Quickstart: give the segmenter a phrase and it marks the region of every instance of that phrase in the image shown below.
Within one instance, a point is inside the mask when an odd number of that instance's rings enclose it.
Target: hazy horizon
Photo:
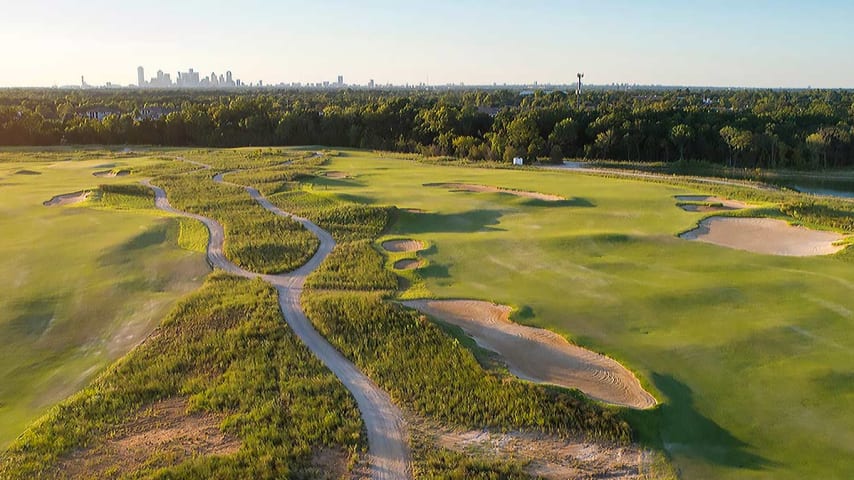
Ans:
[[[321,2],[207,1],[170,2],[159,0],[120,6],[104,0],[84,2],[34,0],[10,4],[0,24],[0,42],[17,47],[3,49],[1,87],[42,87],[78,85],[82,74],[90,85],[135,85],[137,66],[144,66],[147,80],[159,69],[173,76],[192,67],[203,76],[228,70],[246,83],[314,83],[334,80],[341,74],[346,84],[420,84],[571,84],[577,72],[585,72],[585,83],[709,87],[782,88],[854,88],[854,61],[845,49],[854,43],[854,34],[848,27],[854,19],[854,5],[838,0],[817,1],[808,6],[793,1],[707,2],[703,7],[667,0],[649,6],[623,0],[611,0],[595,3],[544,1],[533,7],[506,1],[435,1],[425,6],[366,0],[356,5],[338,0]]]

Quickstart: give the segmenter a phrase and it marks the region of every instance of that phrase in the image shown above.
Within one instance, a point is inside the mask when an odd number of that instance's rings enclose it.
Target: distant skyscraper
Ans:
[[[337,82],[338,86],[343,86],[344,82],[343,80],[343,76],[341,75],[339,75],[337,79]]]
[[[209,78],[210,78],[210,83],[213,85],[218,85],[219,83],[219,81],[217,75],[213,72],[212,72]]]
[[[374,79],[370,79],[368,83],[368,88],[372,89],[375,88],[375,83]]]
[[[144,69],[141,65],[137,68],[138,82],[138,86],[141,88],[145,86],[145,82]]]
[[[226,74],[226,85],[231,86],[235,86],[232,76],[232,72],[231,71],[227,71]]]
[[[190,87],[190,88],[199,86],[200,82],[199,72],[194,71],[191,67],[188,72],[179,72],[178,75],[177,83],[179,87]]]

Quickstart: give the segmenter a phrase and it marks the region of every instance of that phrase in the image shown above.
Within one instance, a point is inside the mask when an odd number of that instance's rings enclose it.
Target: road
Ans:
[[[158,208],[167,212],[201,221],[209,230],[210,238],[207,248],[207,259],[211,266],[231,274],[247,278],[261,278],[275,287],[278,293],[279,304],[284,318],[293,331],[308,347],[338,378],[355,398],[367,430],[371,479],[377,480],[394,480],[411,478],[410,453],[408,441],[408,429],[402,413],[392,402],[389,396],[318,333],[307,318],[300,304],[300,299],[307,276],[318,267],[335,246],[334,240],[329,233],[307,219],[290,214],[273,205],[254,188],[244,187],[250,196],[263,207],[277,215],[286,216],[299,222],[318,237],[320,245],[313,257],[305,264],[295,271],[279,275],[260,274],[243,269],[227,259],[223,252],[225,234],[222,225],[210,218],[178,210],[172,207],[168,201],[165,191],[146,180],[142,182],[155,192],[155,203]],[[218,174],[214,180],[223,184],[222,174]]]

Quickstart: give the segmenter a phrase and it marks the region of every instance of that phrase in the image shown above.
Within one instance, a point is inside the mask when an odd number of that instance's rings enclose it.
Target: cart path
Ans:
[[[207,248],[207,259],[211,266],[231,274],[248,278],[260,278],[274,286],[278,292],[279,304],[285,320],[296,334],[323,363],[332,371],[351,393],[356,401],[367,430],[371,478],[375,480],[393,480],[411,478],[410,453],[408,442],[408,429],[402,413],[392,402],[388,395],[320,335],[311,324],[300,305],[300,298],[306,278],[312,271],[316,269],[336,245],[330,234],[309,220],[286,212],[275,206],[255,189],[250,187],[243,187],[255,201],[274,214],[289,217],[299,222],[318,237],[320,244],[313,257],[305,264],[295,271],[280,275],[260,274],[246,270],[234,264],[225,257],[223,250],[225,236],[223,226],[213,219],[173,208],[168,201],[165,191],[146,180],[142,182],[155,192],[155,203],[158,208],[167,212],[201,221],[209,230],[210,238]],[[218,174],[213,180],[223,184],[222,174]]]

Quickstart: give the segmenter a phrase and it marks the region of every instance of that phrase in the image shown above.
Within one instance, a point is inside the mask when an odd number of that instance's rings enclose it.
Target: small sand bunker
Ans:
[[[745,209],[753,206],[740,201],[713,196],[707,196],[681,195],[674,198],[679,202],[692,202],[695,204],[683,204],[678,206],[686,211],[693,212],[704,212],[727,211]]]
[[[108,170],[106,171],[93,172],[93,176],[100,177],[110,177],[108,178],[126,176],[130,174],[130,170]]]
[[[50,200],[43,202],[43,206],[62,206],[69,205],[81,202],[87,199],[91,193],[90,191],[81,191],[54,196]]]
[[[329,171],[324,173],[324,176],[328,178],[335,179],[342,179],[349,178],[349,175],[344,172],[336,171]]]
[[[187,402],[185,398],[174,398],[155,403],[144,410],[139,417],[120,427],[116,434],[89,448],[75,452],[60,464],[59,469],[71,478],[97,478],[108,472],[114,477],[118,473],[131,473],[154,458],[159,466],[174,465],[194,457],[208,455],[228,455],[236,452],[241,446],[240,440],[224,433],[219,429],[220,417],[208,414],[186,414]]]
[[[393,252],[416,252],[424,249],[425,245],[423,242],[409,239],[403,239],[401,240],[392,240],[383,242],[382,246],[386,251]]]
[[[446,188],[455,191],[498,193],[510,194],[516,196],[530,198],[547,201],[561,201],[566,199],[560,196],[535,192],[515,190],[492,186],[488,186],[472,184],[450,183],[430,183],[423,186]]]
[[[785,256],[814,256],[831,254],[842,250],[845,246],[833,244],[843,238],[843,235],[833,232],[813,230],[798,226],[793,226],[782,220],[762,218],[711,217],[701,221],[697,229],[681,234],[679,238],[704,242],[726,247],[758,253]]]
[[[15,172],[15,175],[41,175],[41,172],[34,171],[30,170],[23,169]]]
[[[574,478],[602,478],[628,480],[648,478],[649,463],[654,459],[654,454],[633,445],[624,446],[606,445],[580,439],[563,439],[541,433],[511,432],[502,433],[478,430],[470,431],[457,431],[442,429],[432,434],[437,444],[449,450],[465,453],[473,451],[492,459],[501,460],[513,459],[525,462],[529,462],[525,469],[527,473],[540,478],[559,480]]]
[[[401,302],[407,306],[461,328],[482,347],[495,352],[502,357],[511,373],[526,380],[557,385],[569,388],[576,388],[592,398],[608,403],[641,409],[655,407],[656,399],[642,388],[636,377],[628,370],[617,362],[605,356],[571,344],[562,337],[550,331],[517,324],[509,320],[510,307],[481,301],[465,300],[416,300]]]
[[[394,269],[401,270],[409,270],[416,269],[422,266],[423,262],[418,259],[404,259],[398,261],[394,263]]]

